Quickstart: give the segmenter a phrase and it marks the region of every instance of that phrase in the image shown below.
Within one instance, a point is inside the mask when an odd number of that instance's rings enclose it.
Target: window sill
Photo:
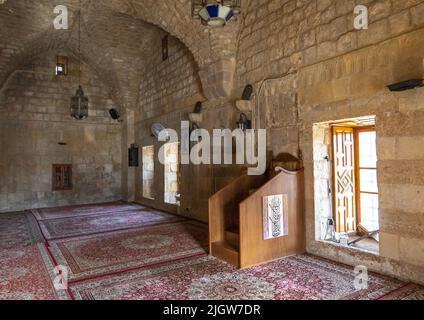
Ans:
[[[155,201],[155,198],[143,196],[143,199],[153,201]]]
[[[317,240],[318,243],[328,244],[339,248],[342,248],[359,252],[370,254],[378,257],[380,256],[378,242],[375,250],[373,250],[358,246],[352,246],[340,244],[329,240]]]

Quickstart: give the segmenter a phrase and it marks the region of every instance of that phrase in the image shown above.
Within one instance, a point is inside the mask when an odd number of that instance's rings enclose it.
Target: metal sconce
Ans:
[[[191,123],[191,131],[193,131],[197,129],[200,129],[200,124],[203,122],[202,107],[203,109],[202,102],[198,101],[195,105],[193,112],[189,114],[189,119]]]
[[[251,121],[252,120],[248,120],[247,115],[241,112],[239,122],[238,120],[237,125],[240,130],[244,131],[248,130],[252,128]]]

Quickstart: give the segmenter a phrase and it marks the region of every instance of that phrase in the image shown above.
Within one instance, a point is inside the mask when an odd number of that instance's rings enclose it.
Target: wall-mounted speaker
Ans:
[[[139,165],[139,148],[135,145],[133,144],[129,150],[128,156],[129,162],[129,167],[138,167]]]
[[[110,109],[109,112],[110,115],[113,120],[118,120],[120,119],[120,115],[118,111],[115,109]]]
[[[196,102],[193,113],[198,114],[200,114],[202,112],[202,108],[203,108],[202,102],[198,101],[199,102]]]
[[[395,92],[410,90],[415,88],[422,87],[424,86],[423,81],[423,79],[411,79],[413,80],[409,80],[397,83],[387,86],[388,87],[390,91]]]
[[[253,92],[253,86],[249,84],[249,85],[246,86],[242,94],[242,100],[249,101],[251,99]]]

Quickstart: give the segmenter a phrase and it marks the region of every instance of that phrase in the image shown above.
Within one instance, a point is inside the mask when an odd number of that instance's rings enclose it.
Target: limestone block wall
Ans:
[[[181,165],[181,182],[180,186],[181,202],[179,207],[164,203],[164,167],[158,160],[158,152],[163,143],[159,143],[156,139],[151,136],[150,126],[156,122],[180,132],[181,120],[189,121],[188,115],[192,112],[197,101],[203,101],[203,121],[200,126],[208,130],[215,128],[234,128],[236,123],[233,105],[221,100],[205,101],[204,92],[199,76],[198,66],[189,50],[175,38],[169,37],[169,59],[163,62],[160,54],[160,43],[157,44],[157,54],[147,61],[143,72],[144,76],[141,83],[139,93],[139,103],[136,110],[135,123],[135,142],[141,147],[154,145],[155,149],[154,178],[154,188],[155,200],[143,198],[142,167],[137,168],[135,175],[136,195],[136,201],[156,208],[179,214],[206,222],[208,221],[208,200],[211,195],[225,185],[232,176],[236,175],[240,172],[231,166],[222,167],[207,165]]]
[[[139,89],[140,96],[138,105],[139,109],[138,119],[150,119],[154,117],[176,111],[188,106],[186,100],[192,96],[193,105],[198,100],[202,99],[201,93],[202,89],[198,74],[198,68],[190,51],[177,39],[173,37],[169,37],[168,44],[169,56],[167,60],[162,61],[161,46],[160,38],[157,39],[155,52],[146,63],[141,73],[143,75]]]
[[[0,93],[0,212],[15,211],[32,208],[91,203],[117,200],[121,200],[121,124],[111,121],[107,110],[114,105],[109,90],[91,70],[84,66],[82,72],[82,85],[90,101],[89,118],[83,121],[78,121],[71,118],[69,114],[70,97],[74,94],[78,84],[76,73],[76,61],[71,58],[69,76],[61,78],[54,76],[55,52],[51,52],[31,62],[22,70],[16,72]],[[72,191],[52,191],[52,164],[73,164],[74,186]],[[59,142],[67,145],[58,145]]]
[[[162,62],[161,47],[161,41],[156,42],[156,54],[146,61],[139,90],[139,100],[135,115],[135,141],[141,149],[146,146],[154,146],[154,188],[155,200],[143,198],[142,167],[137,168],[135,175],[135,201],[157,208],[176,213],[182,212],[177,206],[164,203],[164,166],[159,162],[158,155],[159,150],[163,143],[159,143],[156,139],[152,137],[150,128],[153,123],[157,122],[168,128],[179,130],[181,120],[188,120],[188,113],[192,111],[196,101],[204,101],[200,80],[197,74],[198,67],[190,51],[177,39],[169,36],[169,58]],[[183,174],[182,187],[192,178],[191,174]]]
[[[274,153],[285,152],[303,155],[305,165],[307,246],[308,252],[354,265],[364,265],[373,270],[424,283],[424,225],[422,169],[423,161],[422,147],[423,132],[419,124],[424,114],[423,101],[424,89],[418,89],[397,94],[388,92],[386,85],[411,78],[423,78],[424,46],[422,40],[424,36],[424,1],[366,1],[362,3],[368,7],[370,21],[369,30],[356,31],[353,26],[353,10],[357,2],[348,0],[286,1],[260,1],[259,7],[247,13],[240,39],[237,60],[237,86],[239,90],[249,83],[255,85],[257,109],[253,115],[256,126],[268,129],[268,146]],[[381,230],[380,253],[375,255],[322,242],[320,238],[323,206],[315,207],[317,191],[314,179],[322,168],[322,159],[314,159],[314,123],[371,115],[376,115],[378,158],[378,180],[380,193],[380,220]]]

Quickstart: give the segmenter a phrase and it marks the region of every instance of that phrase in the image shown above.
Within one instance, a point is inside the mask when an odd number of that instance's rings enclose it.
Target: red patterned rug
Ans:
[[[18,247],[30,245],[42,241],[42,236],[38,227],[36,221],[32,215],[28,213],[9,213],[5,214],[0,214],[0,249],[12,249]]]
[[[0,300],[13,299],[42,299],[46,300],[75,298],[80,299],[198,299],[202,300],[217,299],[230,300],[253,299],[300,300],[361,299],[400,300],[424,300],[424,288],[418,285],[406,283],[374,274],[369,274],[368,289],[356,290],[354,284],[355,275],[353,268],[307,255],[292,257],[245,270],[237,270],[222,261],[206,256],[207,240],[207,226],[193,221],[174,222],[174,216],[146,209],[142,206],[115,203],[108,204],[37,210],[38,224],[33,215],[28,213],[0,214]],[[70,289],[58,291],[53,288],[54,268],[57,264],[66,267],[69,273]],[[44,241],[38,226],[39,222],[49,239],[56,237],[61,239]]]
[[[45,237],[49,240],[66,238],[112,231],[137,228],[156,224],[181,221],[186,219],[157,211],[149,210],[132,210],[130,211],[119,211],[111,213],[101,213],[84,216],[78,216],[65,218],[44,220],[39,222],[41,229]]]
[[[53,208],[37,209],[32,210],[32,212],[39,221],[43,220],[63,218],[85,216],[102,213],[102,214],[109,213],[114,213],[124,211],[139,209],[146,209],[143,206],[135,204],[130,204],[122,202],[112,202],[112,203],[81,205],[70,206]]]
[[[211,257],[198,257],[171,264],[154,267],[144,270],[138,270],[95,280],[79,282],[71,285],[71,289],[76,299],[86,299],[107,300],[111,299],[134,300],[160,300],[164,299],[177,300],[337,300],[376,299],[402,286],[402,282],[373,274],[369,275],[369,284],[368,289],[356,290],[354,284],[355,273],[353,269],[309,256],[304,255],[284,259],[260,266],[240,271],[225,263]]]
[[[207,225],[190,221],[142,228],[133,230],[121,231],[98,235],[85,236],[76,238],[50,241],[50,250],[58,264],[69,267],[69,278],[71,282],[92,277],[98,277],[135,268],[143,268],[155,264],[160,264],[198,255],[205,255],[207,244]]]
[[[27,246],[17,247],[13,249],[0,249],[0,300],[58,300],[69,299],[68,291],[56,291],[53,286],[54,272],[54,265],[50,259],[43,244],[36,244]]]
[[[419,285],[410,283],[396,290],[389,293],[381,298],[379,299],[382,300],[424,300],[424,287]]]

